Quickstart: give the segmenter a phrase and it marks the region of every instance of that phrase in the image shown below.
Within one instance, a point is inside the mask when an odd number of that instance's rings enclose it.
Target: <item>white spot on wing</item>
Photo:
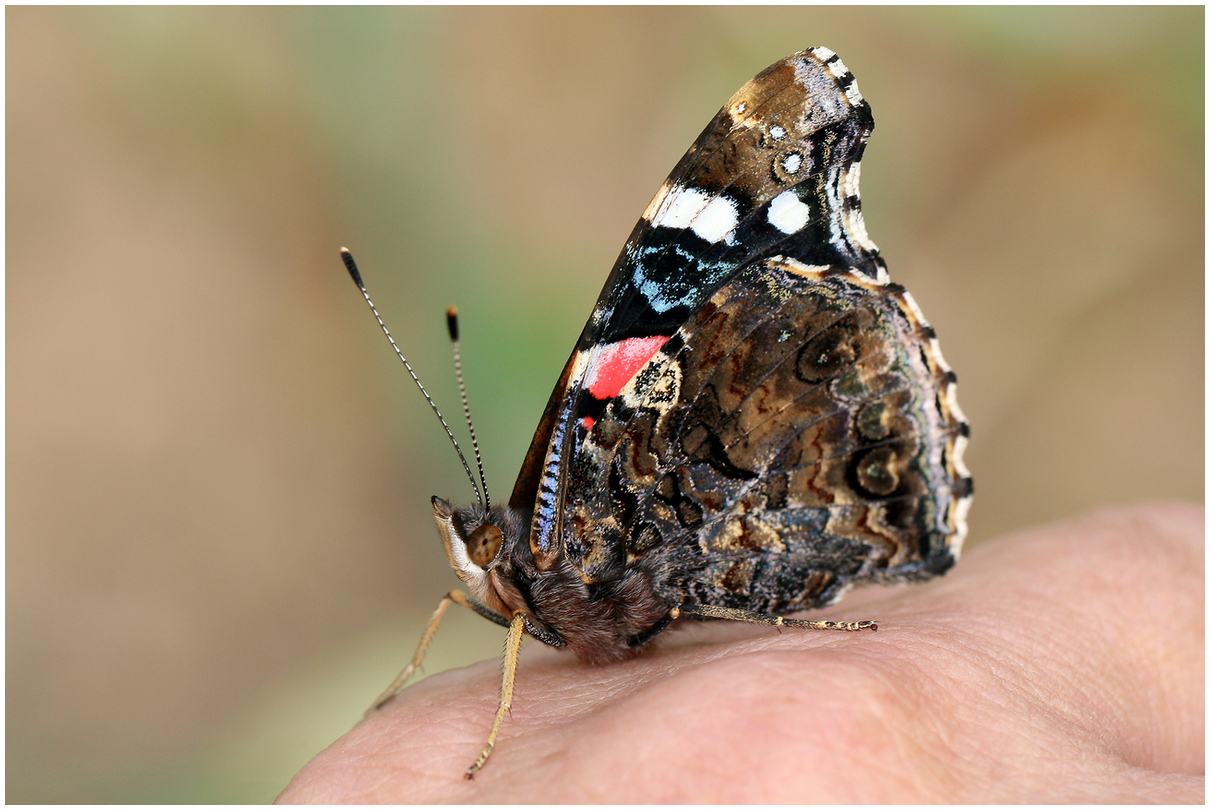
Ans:
[[[782,169],[788,174],[795,174],[800,170],[803,160],[802,155],[798,153],[791,153],[786,155],[782,159]]]
[[[768,221],[779,230],[787,234],[795,234],[806,225],[809,219],[810,211],[809,206],[802,202],[792,190],[787,190],[776,197],[770,202],[768,212]]]
[[[738,209],[733,200],[721,195],[713,197],[700,189],[686,188],[674,186],[665,196],[651,222],[655,227],[689,228],[700,237],[711,243],[730,240],[738,223]]]
[[[725,196],[718,196],[712,200],[700,214],[694,220],[692,227],[695,233],[702,238],[712,243],[723,241],[730,242],[738,222],[738,209],[734,202]]]
[[[687,228],[693,219],[706,205],[708,198],[704,192],[696,189],[672,186],[663,196],[660,206],[650,221],[654,227]]]
[[[782,126],[774,125],[770,127],[769,133],[772,139],[776,141],[782,140],[786,136],[786,131]]]

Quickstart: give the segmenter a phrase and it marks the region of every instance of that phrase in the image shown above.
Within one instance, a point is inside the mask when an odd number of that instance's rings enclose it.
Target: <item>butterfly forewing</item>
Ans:
[[[875,247],[865,236],[856,189],[858,162],[874,121],[847,68],[831,51],[819,47],[790,56],[767,69],[737,92],[710,123],[661,187],[623,249],[549,403],[510,500],[513,506],[535,510],[530,542],[537,556],[548,558],[557,553],[565,533],[560,507],[566,492],[567,461],[609,401],[678,328],[741,268],[760,258],[782,254],[813,264],[840,264],[875,280],[886,277]]]
[[[814,49],[784,59],[748,83],[730,99],[685,155],[652,201],[617,262],[588,326],[601,329],[590,338],[593,348],[636,335],[671,334],[737,270],[758,257],[784,253],[812,263],[873,267],[874,245],[844,236],[840,214],[856,203],[844,190],[846,173],[858,160],[874,121],[844,65],[827,49]]]

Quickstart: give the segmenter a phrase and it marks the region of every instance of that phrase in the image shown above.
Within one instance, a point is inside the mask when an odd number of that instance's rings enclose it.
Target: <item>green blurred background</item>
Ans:
[[[469,488],[440,430],[398,365],[339,263],[337,248],[348,244],[397,339],[454,422],[459,414],[442,314],[454,302],[462,312],[465,368],[492,488],[504,499],[544,402],[624,238],[667,172],[729,94],[774,60],[815,43],[835,49],[854,72],[879,121],[862,171],[865,218],[897,281],[907,284],[940,334],[974,432],[967,458],[977,482],[970,543],[1109,501],[1203,497],[1204,9],[938,9],[716,8],[640,9],[7,8],[7,801],[14,802],[269,801],[306,760],[345,731],[407,657],[437,599],[454,583],[431,523],[430,494],[468,501]],[[429,672],[498,655],[503,632],[474,616],[452,613],[432,649]]]

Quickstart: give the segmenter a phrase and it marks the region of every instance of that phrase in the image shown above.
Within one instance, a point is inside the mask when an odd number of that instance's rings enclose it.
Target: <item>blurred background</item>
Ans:
[[[668,171],[729,95],[769,63],[812,44],[828,45],[851,67],[879,122],[863,165],[863,206],[870,234],[938,331],[974,432],[967,459],[977,481],[970,544],[1103,503],[1155,498],[1204,498],[1204,10],[1200,8],[935,9],[11,8],[6,9],[7,513],[6,799],[10,802],[257,802],[271,800],[305,761],[344,732],[405,661],[440,596],[455,584],[432,525],[429,496],[471,499],[460,465],[346,276],[336,250],[348,245],[397,340],[454,423],[459,409],[443,318],[446,305],[461,308],[466,378],[493,492],[505,499],[550,389],[627,234]],[[453,610],[432,648],[427,672],[498,656],[502,630]]]

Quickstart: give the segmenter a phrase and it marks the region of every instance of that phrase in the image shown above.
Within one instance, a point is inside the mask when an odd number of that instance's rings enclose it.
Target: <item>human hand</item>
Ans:
[[[493,661],[433,676],[405,691],[310,762],[280,795],[279,802],[770,803],[1204,802],[1204,510],[1190,505],[1163,503],[1101,509],[1076,520],[1045,526],[975,547],[948,576],[920,585],[860,591],[809,618],[876,619],[877,634],[775,629],[711,621],[669,631],[642,657],[596,667],[532,641],[522,650],[513,707],[492,757],[473,781],[462,774],[481,749],[499,694],[499,665]]]

